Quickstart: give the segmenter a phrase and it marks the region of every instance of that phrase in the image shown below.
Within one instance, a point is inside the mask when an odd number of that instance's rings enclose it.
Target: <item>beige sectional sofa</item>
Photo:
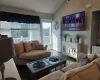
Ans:
[[[100,57],[99,57],[93,60],[89,63],[81,67],[77,67],[78,62],[77,62],[66,67],[60,70],[54,72],[50,74],[45,76],[38,80],[100,80]],[[90,59],[91,61],[91,58]]]
[[[16,56],[17,57],[13,60],[15,60],[15,63],[21,62],[20,63],[23,61],[27,62],[26,61],[26,60],[31,61],[38,60],[43,58],[48,57],[51,55],[51,52],[47,51],[47,45],[44,45],[39,42],[40,41],[34,40],[35,41],[31,41],[19,42],[14,44]]]

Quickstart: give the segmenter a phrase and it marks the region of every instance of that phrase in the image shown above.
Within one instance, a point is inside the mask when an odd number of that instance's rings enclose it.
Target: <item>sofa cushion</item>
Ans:
[[[97,58],[97,55],[95,54],[91,54],[87,56],[89,57],[88,58],[90,62]]]
[[[38,40],[32,40],[31,43],[32,41],[32,46],[33,50],[36,50],[36,44],[40,43],[39,42]]]
[[[77,63],[74,63],[61,69],[64,73],[65,72],[73,69],[77,67]]]
[[[59,70],[57,71],[56,71],[52,73],[41,78],[38,80],[60,80],[60,79],[63,74],[63,72]]]
[[[100,76],[100,72],[96,64],[97,63],[92,62],[82,67],[76,68],[72,70],[68,71],[65,73],[64,74],[61,78],[61,80],[99,80]]]
[[[23,42],[17,42],[19,43],[14,43],[15,51],[16,55],[19,56],[23,53],[25,52]]]
[[[19,58],[23,59],[34,60],[43,59],[41,58],[49,57],[51,54],[52,53],[44,50],[33,50],[29,52],[27,52],[25,53],[20,55]]]
[[[31,41],[27,41],[25,42],[24,43],[25,51],[28,52],[32,50],[33,48],[32,49],[32,45]]]

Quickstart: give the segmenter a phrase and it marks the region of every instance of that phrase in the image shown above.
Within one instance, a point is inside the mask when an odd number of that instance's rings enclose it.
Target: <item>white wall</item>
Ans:
[[[61,24],[61,20],[59,18],[58,23],[59,21],[58,27],[59,25],[59,29],[56,30],[54,27],[54,23],[56,22],[53,23],[52,30],[52,34],[53,46],[53,50],[55,50],[61,52],[61,26],[60,28]]]
[[[55,14],[54,19],[56,21],[61,20],[62,16],[68,15],[79,12],[84,11],[86,12],[86,17],[85,21],[86,25],[85,23],[86,30],[84,31],[67,31],[63,32],[63,34],[68,33],[74,36],[75,34],[79,34],[84,35],[85,38],[84,43],[88,48],[88,52],[90,52],[91,44],[91,26],[92,22],[91,24],[92,20],[92,11],[99,10],[100,10],[100,0],[69,0],[71,1],[66,0],[65,2]],[[89,4],[93,4],[91,8],[86,9],[86,5]],[[55,35],[58,36],[58,34]],[[57,31],[56,33],[58,33]],[[56,45],[58,45],[57,43]],[[83,49],[85,49],[84,47]],[[59,41],[59,38],[58,39]],[[59,49],[58,50],[59,52]]]

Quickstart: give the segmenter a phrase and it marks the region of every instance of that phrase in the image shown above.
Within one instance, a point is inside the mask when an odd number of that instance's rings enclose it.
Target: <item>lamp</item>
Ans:
[[[4,63],[8,61],[12,58],[14,57],[14,52],[13,39],[9,37],[5,36],[7,35],[2,36],[4,35],[0,35],[0,69],[2,77],[2,80],[17,80],[14,78],[4,78],[4,73],[5,67]]]

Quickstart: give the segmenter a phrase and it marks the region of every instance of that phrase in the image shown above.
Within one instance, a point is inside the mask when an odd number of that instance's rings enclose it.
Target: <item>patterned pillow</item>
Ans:
[[[77,67],[81,67],[89,63],[89,61],[88,57],[86,57],[82,59],[77,65]]]
[[[80,62],[82,59],[87,57],[87,54],[85,53],[78,53],[78,57],[77,55],[78,59],[77,57],[77,62]]]

